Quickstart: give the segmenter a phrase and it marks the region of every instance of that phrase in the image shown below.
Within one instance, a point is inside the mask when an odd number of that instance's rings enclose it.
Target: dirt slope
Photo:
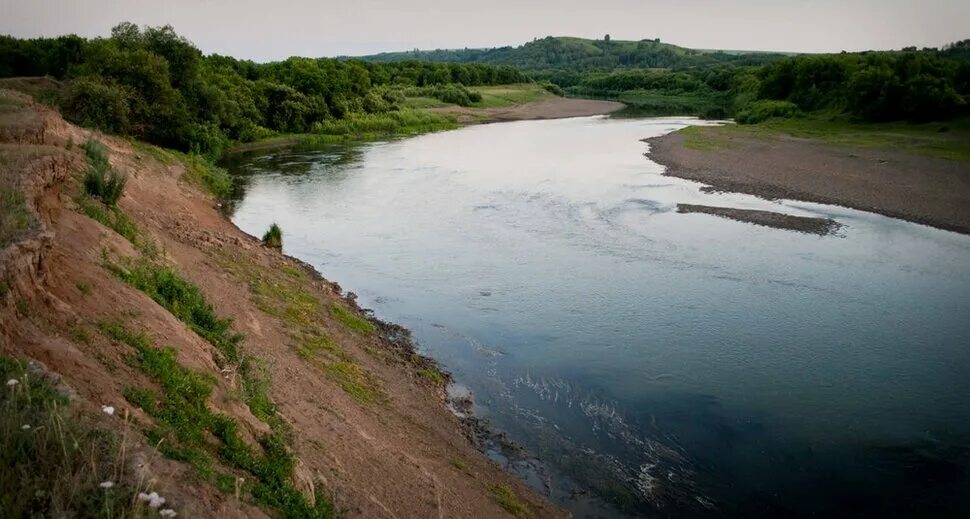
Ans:
[[[294,434],[291,447],[297,458],[294,485],[311,496],[316,485],[349,517],[451,517],[560,516],[566,515],[482,456],[466,439],[462,423],[444,406],[443,385],[432,365],[409,350],[406,344],[387,339],[398,330],[362,320],[355,305],[341,296],[340,289],[303,265],[245,235],[219,213],[213,200],[183,178],[187,167],[145,147],[74,127],[20,94],[0,90],[0,105],[25,104],[0,116],[0,156],[5,188],[22,190],[35,220],[0,252],[0,279],[6,288],[0,295],[0,353],[38,360],[70,386],[76,403],[99,420],[114,420],[97,412],[103,403],[132,411],[137,429],[150,426],[153,419],[124,399],[125,389],[153,382],[131,362],[128,348],[99,331],[98,323],[114,319],[133,329],[144,330],[160,345],[174,347],[180,364],[208,374],[219,381],[207,405],[238,420],[251,442],[268,428],[241,399],[238,373],[218,366],[213,346],[141,291],[120,280],[104,265],[148,253],[78,210],[76,201],[87,162],[77,144],[93,138],[107,146],[111,166],[128,174],[129,182],[119,205],[167,265],[200,287],[218,315],[232,318],[235,331],[244,335],[241,350],[264,363],[271,377],[269,393]],[[198,478],[188,465],[163,459],[141,439],[142,465],[187,516],[261,516],[273,513],[218,490]],[[311,332],[326,356],[308,353],[306,339]]]

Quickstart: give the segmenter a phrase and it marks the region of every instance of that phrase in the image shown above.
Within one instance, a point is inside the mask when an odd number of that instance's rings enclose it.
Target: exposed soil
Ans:
[[[457,116],[460,124],[468,124],[525,120],[534,120],[576,117],[607,114],[620,110],[626,106],[622,103],[611,101],[567,98],[551,96],[542,100],[510,107],[494,108],[479,108],[452,106],[427,109],[432,112],[452,114]]]
[[[790,230],[823,236],[833,234],[841,225],[831,219],[807,217],[802,217],[769,211],[732,208],[690,204],[678,204],[677,213],[699,213],[715,215],[725,218],[773,228]]]
[[[648,140],[651,159],[667,167],[666,174],[709,184],[714,190],[747,193],[770,199],[793,199],[844,206],[894,217],[970,235],[970,162],[915,155],[889,149],[830,145],[783,135],[775,139],[759,139],[720,132],[717,146],[693,149],[684,146],[684,134],[676,132]],[[713,126],[702,131],[719,132]]]
[[[568,515],[479,453],[467,439],[468,429],[445,405],[444,379],[426,375],[434,363],[414,353],[402,328],[372,320],[379,333],[368,334],[353,330],[328,310],[340,304],[361,317],[367,317],[331,283],[304,264],[260,244],[221,215],[213,199],[182,179],[186,169],[182,163],[164,163],[126,141],[74,127],[46,108],[30,102],[21,130],[9,125],[0,132],[7,153],[28,145],[31,155],[9,174],[15,176],[39,222],[0,253],[0,279],[6,286],[0,297],[0,353],[38,360],[70,386],[77,407],[91,410],[92,420],[118,420],[97,412],[102,403],[132,411],[137,428],[150,426],[152,419],[124,400],[125,388],[151,386],[151,380],[128,360],[132,350],[97,331],[98,321],[121,318],[129,328],[147,331],[160,346],[174,347],[181,365],[208,373],[219,381],[208,405],[238,421],[251,439],[267,428],[238,397],[236,374],[217,368],[212,346],[150,298],[116,278],[104,266],[104,257],[136,257],[141,253],[118,234],[78,211],[73,200],[80,192],[80,177],[88,166],[77,144],[93,138],[107,146],[112,167],[128,173],[129,181],[119,206],[158,246],[166,262],[201,289],[218,314],[232,318],[235,330],[245,336],[241,349],[265,362],[271,375],[270,395],[294,433],[292,448],[298,459],[294,484],[310,496],[317,484],[345,515],[359,517],[500,517],[510,515],[497,499],[496,485],[506,485],[536,518]],[[275,317],[261,304],[251,286],[260,281],[284,287],[289,276],[326,310],[311,316],[332,347],[370,381],[381,398],[367,402],[354,397],[340,382],[298,353],[294,340],[299,331],[284,317]],[[267,512],[197,479],[189,465],[166,460],[156,453],[141,464],[185,517],[261,517]],[[23,96],[2,90],[0,96]],[[147,453],[155,450],[140,440]]]

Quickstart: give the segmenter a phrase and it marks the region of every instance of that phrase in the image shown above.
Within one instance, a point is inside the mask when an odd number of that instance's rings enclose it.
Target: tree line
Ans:
[[[403,98],[402,89],[410,87],[452,86],[442,95],[454,95],[465,87],[527,82],[528,76],[508,66],[416,62],[372,63],[355,60],[293,57],[280,62],[260,63],[217,55],[204,55],[195,45],[168,26],[142,28],[129,22],[114,26],[110,37],[87,39],[72,35],[53,38],[19,39],[0,35],[0,77],[47,76],[63,81],[63,87],[52,101],[59,105],[66,118],[79,124],[133,137],[174,149],[217,155],[231,141],[251,141],[276,133],[309,133],[318,125],[360,114],[377,114],[398,110]]]

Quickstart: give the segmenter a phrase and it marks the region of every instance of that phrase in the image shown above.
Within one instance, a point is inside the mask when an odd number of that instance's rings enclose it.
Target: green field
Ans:
[[[777,118],[753,125],[727,125],[719,127],[691,127],[681,130],[685,137],[685,146],[694,149],[706,150],[730,147],[735,138],[775,139],[783,135],[810,139],[828,144],[865,147],[878,147],[955,160],[970,160],[970,118],[957,118],[946,122],[924,123],[875,123],[853,122],[843,115],[819,115],[788,118]]]

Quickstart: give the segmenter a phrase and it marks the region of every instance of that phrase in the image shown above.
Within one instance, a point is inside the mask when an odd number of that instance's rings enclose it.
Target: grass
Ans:
[[[348,395],[362,403],[382,403],[387,398],[374,375],[357,364],[354,359],[339,348],[327,335],[319,323],[327,314],[325,305],[305,288],[310,281],[306,271],[285,265],[275,270],[262,268],[248,258],[222,250],[214,253],[215,259],[221,266],[247,282],[255,304],[261,311],[282,321],[288,329],[293,347],[301,358],[338,384]],[[331,306],[331,316],[350,328],[366,334],[376,333],[376,326],[337,304]]]
[[[0,193],[0,248],[4,248],[9,244],[14,242],[30,228],[33,222],[33,218],[26,205],[24,196],[20,191],[3,189]]]
[[[406,108],[419,109],[436,108],[449,106],[449,104],[432,97],[416,96],[411,97],[406,97],[402,105]]]
[[[100,324],[102,331],[110,337],[126,344],[136,350],[136,364],[158,384],[160,391],[147,388],[130,388],[125,396],[155,420],[156,425],[146,433],[167,457],[191,463],[205,476],[213,480],[224,490],[229,491],[235,479],[214,466],[215,459],[233,470],[246,472],[244,488],[257,503],[275,510],[280,517],[332,517],[333,509],[330,503],[320,497],[312,504],[291,482],[296,461],[286,445],[286,434],[278,428],[260,438],[258,450],[243,439],[237,422],[229,416],[212,411],[207,404],[215,381],[210,377],[178,365],[176,352],[170,348],[156,348],[147,334],[131,331],[118,321]],[[218,439],[218,445],[213,445],[210,438]]]
[[[106,206],[111,207],[115,206],[122,195],[127,181],[127,176],[111,167],[108,161],[103,145],[93,140],[89,140],[82,145],[90,166],[83,178],[83,185],[88,195],[100,199]]]
[[[507,483],[502,483],[491,487],[492,492],[500,506],[515,517],[521,519],[526,519],[533,518],[534,514],[530,507],[519,498]]]
[[[369,114],[353,113],[342,119],[329,120],[316,123],[311,133],[303,139],[305,144],[321,144],[354,140],[372,140],[394,136],[413,135],[457,128],[457,123],[453,117],[443,114],[437,114],[410,108],[378,114]]]
[[[471,104],[472,107],[481,108],[498,108],[514,106],[536,101],[553,96],[539,85],[528,83],[521,84],[477,87],[469,89],[476,92],[482,96],[482,100]]]
[[[435,385],[441,385],[445,383],[445,377],[438,369],[432,368],[425,368],[418,371],[418,375],[433,383]]]
[[[883,148],[948,159],[965,161],[970,160],[970,118],[955,119],[944,123],[866,123],[850,121],[847,117],[835,114],[816,113],[794,118],[774,118],[755,125],[728,125],[720,127],[693,127],[681,130],[685,136],[685,146],[695,149],[712,150],[730,146],[735,138],[775,139],[782,135],[789,135],[834,145]]]
[[[348,328],[359,333],[366,335],[371,335],[375,334],[377,330],[374,324],[352,312],[343,306],[335,303],[331,308],[331,312],[334,317]]]
[[[173,268],[143,258],[138,260],[126,260],[123,265],[109,264],[109,269],[120,279],[143,292],[180,320],[201,337],[213,345],[222,355],[220,362],[222,367],[238,365],[241,359],[238,343],[244,338],[232,331],[232,320],[219,317],[198,287],[180,276]]]
[[[280,227],[274,222],[262,237],[262,243],[267,246],[272,248],[281,249],[282,247],[282,232]]]
[[[84,295],[91,295],[92,291],[91,285],[85,282],[76,282],[75,287]]]
[[[204,156],[198,154],[184,153],[174,150],[162,148],[138,141],[131,141],[133,148],[149,155],[161,163],[171,165],[182,164],[185,168],[184,179],[190,183],[201,188],[220,200],[227,199],[233,192],[233,180],[228,171],[214,164]]]
[[[106,227],[113,230],[137,247],[142,243],[139,237],[138,229],[136,225],[121,209],[116,206],[108,206],[90,197],[84,196],[79,196],[75,200],[82,212],[89,217],[97,221]]]
[[[0,386],[0,507],[4,517],[140,517],[137,502],[131,498],[140,490],[138,482],[132,481],[133,474],[126,474],[124,440],[118,434],[95,428],[73,411],[67,398],[59,394],[44,380],[30,371],[24,362],[7,357],[0,357],[0,381],[16,380],[18,384]],[[113,481],[114,487],[107,489],[99,487],[103,481]]]

